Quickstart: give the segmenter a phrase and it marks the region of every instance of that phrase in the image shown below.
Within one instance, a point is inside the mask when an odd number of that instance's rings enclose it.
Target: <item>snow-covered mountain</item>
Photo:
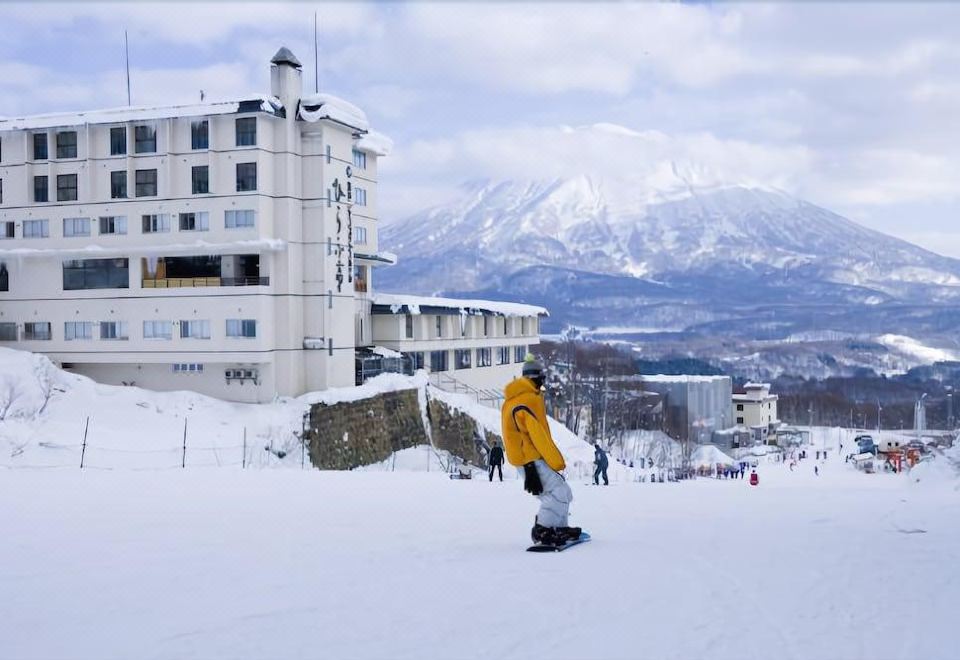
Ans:
[[[610,180],[580,176],[549,181],[478,182],[464,186],[462,196],[451,204],[429,209],[383,228],[380,245],[399,254],[399,264],[382,272],[380,286],[387,290],[480,295],[543,304],[552,310],[548,330],[568,324],[587,326],[638,326],[651,330],[695,332],[774,339],[804,332],[828,330],[898,334],[926,338],[960,322],[960,260],[944,257],[862,226],[825,209],[768,186],[717,183],[686,166],[670,163],[669,171],[630,185],[627,179]]]

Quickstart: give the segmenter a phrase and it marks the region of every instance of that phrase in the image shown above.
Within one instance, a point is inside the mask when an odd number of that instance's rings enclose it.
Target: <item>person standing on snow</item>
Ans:
[[[522,376],[510,382],[505,389],[505,399],[502,409],[502,435],[506,457],[510,464],[525,469],[524,490],[540,498],[540,507],[530,534],[533,542],[557,545],[580,537],[581,528],[568,526],[569,506],[573,498],[571,489],[560,472],[566,468],[564,458],[554,443],[549,429],[543,396],[541,392],[545,376],[543,366],[529,353],[522,368]]]
[[[503,481],[502,467],[504,459],[504,455],[503,450],[497,442],[496,441],[490,451],[489,462],[489,481],[492,482],[495,469],[499,472],[499,481]]]
[[[594,474],[594,484],[599,486],[599,481],[601,474],[605,485],[609,485],[608,474],[607,476],[608,463],[608,459],[607,455],[598,442],[595,445],[595,461],[596,468]]]

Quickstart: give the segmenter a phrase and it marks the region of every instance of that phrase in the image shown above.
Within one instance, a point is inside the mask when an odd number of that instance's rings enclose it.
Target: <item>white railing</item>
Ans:
[[[429,377],[430,383],[445,391],[458,394],[464,394],[473,398],[480,404],[499,410],[502,406],[503,400],[503,396],[496,391],[481,389],[468,385],[444,372],[430,372]]]

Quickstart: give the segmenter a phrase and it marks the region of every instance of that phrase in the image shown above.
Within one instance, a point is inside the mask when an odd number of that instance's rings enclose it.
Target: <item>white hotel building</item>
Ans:
[[[110,384],[133,384],[155,390],[188,389],[231,400],[253,402],[356,383],[361,363],[364,377],[380,368],[424,368],[438,373],[434,379],[495,390],[519,372],[518,358],[538,339],[542,308],[504,303],[417,298],[373,293],[373,268],[393,264],[396,258],[379,250],[377,224],[377,158],[388,153],[391,141],[371,130],[363,111],[326,93],[302,95],[300,62],[284,47],[271,60],[271,96],[185,106],[118,109],[0,120],[0,345],[43,353],[65,368]]]

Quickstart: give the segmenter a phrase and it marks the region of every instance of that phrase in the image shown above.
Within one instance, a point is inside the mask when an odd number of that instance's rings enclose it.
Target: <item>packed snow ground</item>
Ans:
[[[601,488],[574,479],[573,522],[592,532],[593,542],[554,556],[524,553],[536,505],[509,469],[506,482],[452,480],[437,472],[193,469],[170,471],[3,470],[0,474],[0,586],[0,658],[273,658],[277,657],[406,658],[955,658],[955,616],[960,604],[957,554],[960,549],[960,494],[953,479],[914,482],[910,475],[860,475],[837,458],[823,464],[818,478],[809,459],[792,472],[782,464],[759,464],[760,484],[712,479],[662,484],[617,482]]]

